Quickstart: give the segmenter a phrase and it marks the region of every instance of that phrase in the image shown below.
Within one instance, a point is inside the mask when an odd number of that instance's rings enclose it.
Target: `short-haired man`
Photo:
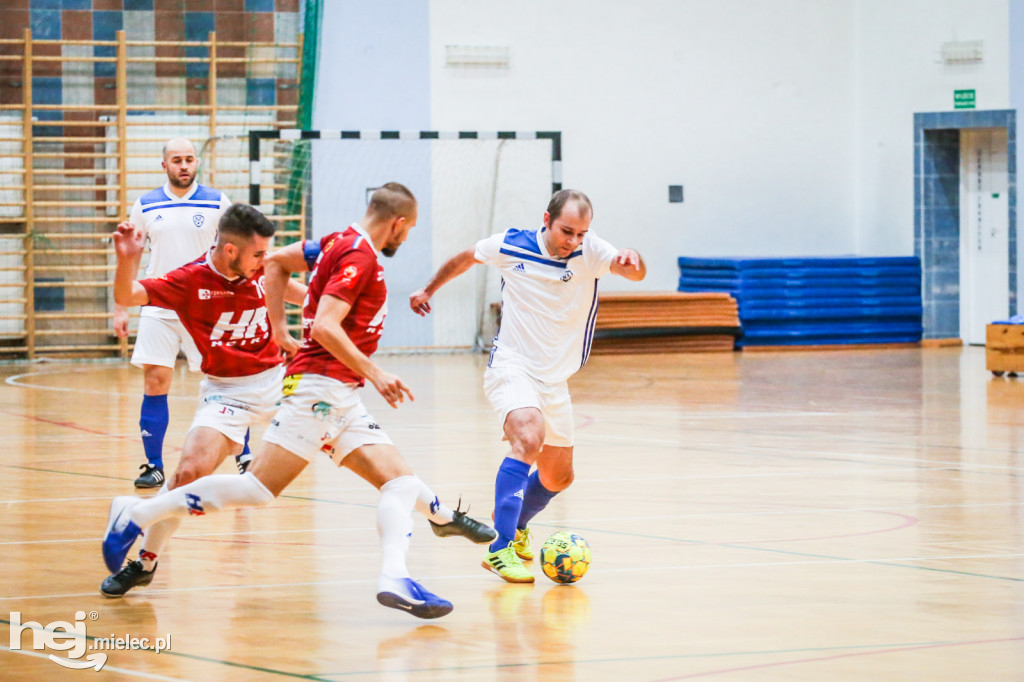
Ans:
[[[114,286],[115,301],[124,306],[147,305],[175,311],[202,358],[201,368],[205,375],[200,385],[199,406],[185,441],[176,474],[164,484],[161,494],[212,473],[226,457],[240,452],[250,425],[268,421],[274,412],[283,375],[281,351],[273,339],[267,316],[263,261],[269,249],[276,228],[259,210],[242,203],[230,206],[219,219],[216,243],[203,258],[169,271],[160,277],[135,280],[143,247],[143,234],[129,223],[120,224],[113,236],[118,261]],[[181,521],[172,517],[148,529],[138,559],[110,570],[115,571],[101,586],[102,595],[118,598],[134,587],[151,583],[160,552]],[[296,283],[287,299],[300,304],[305,289]]]
[[[442,285],[479,263],[497,266],[502,276],[502,318],[483,380],[488,399],[499,414],[505,438],[512,445],[496,475],[494,523],[498,535],[481,565],[510,582],[534,582],[534,577],[521,561],[533,558],[528,523],[559,492],[567,488],[573,480],[573,414],[567,379],[582,367],[589,355],[596,317],[598,279],[609,272],[638,282],[647,272],[639,253],[631,249],[618,250],[589,231],[593,210],[590,200],[578,190],[561,190],[551,198],[540,230],[510,229],[484,239],[445,262],[425,287],[409,296],[411,309],[422,316],[431,312],[430,299]]]
[[[213,243],[219,219],[231,202],[225,194],[196,182],[199,162],[194,145],[188,139],[176,138],[165,142],[161,165],[167,176],[166,184],[143,195],[134,202],[128,221],[149,243],[150,255],[145,274],[151,278],[158,277],[201,256]],[[163,458],[163,443],[169,421],[168,394],[179,349],[185,353],[191,371],[199,371],[201,360],[197,349],[173,310],[147,306],[141,309],[136,341],[131,360],[132,364],[142,368],[144,373],[144,392],[140,413],[139,426],[147,462],[140,466],[142,472],[135,481],[135,488],[158,488],[164,483]],[[127,309],[115,302],[114,329],[119,337],[126,338],[129,334]]]
[[[286,344],[282,295],[290,273],[309,269],[309,251],[319,251],[310,281],[303,316],[303,344],[289,364],[280,407],[248,472],[241,476],[208,476],[149,500],[121,496],[113,501],[103,548],[108,567],[120,564],[140,532],[165,519],[187,515],[199,515],[230,508],[266,505],[279,495],[319,452],[325,453],[381,491],[377,517],[382,553],[382,565],[377,592],[378,603],[423,618],[437,618],[452,611],[452,603],[428,591],[411,578],[405,561],[412,529],[411,511],[413,507],[428,517],[437,536],[461,535],[479,544],[494,540],[494,530],[460,512],[443,506],[427,485],[414,474],[397,449],[363,405],[357,389],[368,380],[393,408],[413,394],[400,378],[377,366],[370,358],[377,347],[387,310],[384,274],[378,255],[393,256],[417,221],[417,202],[411,192],[399,183],[388,183],[375,191],[362,221],[316,242],[294,243],[273,254],[267,264],[267,299],[271,325]]]

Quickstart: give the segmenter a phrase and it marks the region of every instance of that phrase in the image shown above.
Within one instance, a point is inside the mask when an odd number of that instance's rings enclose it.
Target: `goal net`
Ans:
[[[391,180],[408,186],[419,201],[418,223],[394,258],[383,260],[389,292],[387,317],[380,349],[398,352],[487,349],[496,331],[501,279],[492,268],[477,267],[446,285],[432,298],[432,312],[426,319],[412,313],[407,302],[410,294],[424,285],[441,264],[480,239],[508,228],[538,229],[553,189],[559,187],[559,138],[557,133],[382,133],[350,132],[286,131],[254,132],[250,148],[251,179],[250,200],[277,221],[285,243],[301,235],[316,239],[361,220],[373,190]],[[281,134],[276,138],[256,136]]]

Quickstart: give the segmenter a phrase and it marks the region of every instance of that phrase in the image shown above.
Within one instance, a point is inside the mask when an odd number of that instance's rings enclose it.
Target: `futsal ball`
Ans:
[[[586,540],[577,534],[565,531],[553,533],[544,543],[541,550],[541,565],[544,574],[552,580],[558,583],[572,583],[581,579],[586,573],[589,568],[591,559],[591,550]]]

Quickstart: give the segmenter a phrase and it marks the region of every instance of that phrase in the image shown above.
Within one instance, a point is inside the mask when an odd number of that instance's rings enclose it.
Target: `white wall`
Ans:
[[[913,113],[918,112],[952,111],[954,89],[976,89],[978,109],[1004,109],[1009,107],[1009,40],[1007,0],[860,0],[856,3],[857,47],[857,101],[855,134],[858,140],[857,253],[865,255],[913,255]],[[984,61],[978,64],[946,65],[939,58],[942,42],[977,40],[984,41]]]
[[[432,124],[438,128],[554,129],[563,131],[564,183],[587,192],[595,204],[594,230],[619,246],[634,246],[646,255],[651,273],[642,287],[657,290],[676,289],[678,255],[762,256],[849,253],[855,248],[854,174],[854,86],[855,14],[852,2],[808,0],[744,0],[532,1],[512,3],[480,3],[469,0],[436,0],[431,3],[431,66]],[[512,67],[503,71],[444,68],[444,45],[510,45]],[[684,184],[685,203],[668,204],[669,184]],[[608,289],[638,286],[611,277],[601,285]],[[537,206],[538,223],[545,207]]]
[[[322,37],[328,46],[352,43],[358,50],[321,63],[317,110],[320,127],[337,127],[342,118],[355,128],[428,127],[437,130],[562,130],[564,184],[585,190],[596,204],[594,230],[617,244],[638,247],[648,258],[651,274],[641,288],[663,290],[676,288],[676,256],[908,255],[913,253],[913,113],[952,110],[953,89],[976,88],[979,109],[1009,108],[1009,0],[491,0],[393,0],[372,13],[353,0],[338,3],[349,16]],[[502,70],[445,68],[444,51],[447,44],[509,46],[512,67]],[[942,41],[983,39],[986,59],[979,65],[953,67],[938,63]],[[369,68],[379,61],[389,68],[373,72],[385,78],[353,78],[351,71]],[[684,184],[685,204],[668,204],[667,186]],[[397,10],[416,20],[393,23],[391,14]],[[605,288],[637,287],[611,277]],[[397,62],[390,45],[402,46]],[[545,207],[535,207],[537,224]]]

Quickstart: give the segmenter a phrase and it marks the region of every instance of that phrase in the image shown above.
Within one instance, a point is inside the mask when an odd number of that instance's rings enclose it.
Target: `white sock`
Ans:
[[[136,505],[131,510],[131,519],[143,529],[147,529],[159,521],[169,518],[204,514],[232,508],[261,506],[269,503],[275,498],[251,472],[243,475],[213,475],[200,478],[186,485],[148,499]]]
[[[417,499],[419,479],[414,476],[404,476],[392,480],[382,486],[377,515],[377,525],[381,543],[382,559],[382,575],[398,579],[410,577],[406,563],[406,557],[409,545],[413,524],[411,513]]]
[[[180,517],[172,517],[158,522],[149,527],[143,536],[139,556],[143,569],[148,572],[153,570],[157,564],[158,556],[168,540],[174,533],[180,525]],[[168,493],[168,484],[166,480],[157,494],[162,495]]]
[[[421,513],[436,524],[441,525],[449,523],[453,520],[453,511],[449,508],[441,503],[432,490],[417,476],[412,476],[418,484],[417,497],[415,505],[416,510]]]

